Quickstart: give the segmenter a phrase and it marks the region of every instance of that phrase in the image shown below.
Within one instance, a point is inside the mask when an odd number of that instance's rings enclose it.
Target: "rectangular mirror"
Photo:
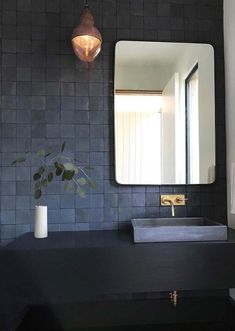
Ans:
[[[131,41],[120,41],[116,43],[115,56],[115,96],[114,100],[115,118],[115,168],[116,180],[119,184],[140,185],[211,184],[215,179],[215,102],[214,79],[214,51],[211,45],[203,44]]]

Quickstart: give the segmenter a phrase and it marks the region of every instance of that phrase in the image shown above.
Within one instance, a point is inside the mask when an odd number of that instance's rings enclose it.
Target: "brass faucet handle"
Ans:
[[[167,199],[163,197],[162,199],[162,203],[165,204],[171,204],[171,200]]]
[[[186,198],[185,199],[185,195],[181,194],[183,195],[178,195],[175,200],[177,204],[184,205],[185,205],[185,202],[189,200]]]
[[[162,195],[161,198],[161,204],[164,205],[172,205],[173,203],[173,199],[167,196]]]

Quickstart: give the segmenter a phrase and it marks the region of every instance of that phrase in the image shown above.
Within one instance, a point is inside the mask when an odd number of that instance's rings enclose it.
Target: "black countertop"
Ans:
[[[225,245],[235,244],[235,230],[231,229],[228,229],[228,240],[224,241],[209,241],[187,242],[174,242],[152,243],[134,243],[131,231],[93,231],[71,232],[49,232],[48,238],[42,239],[35,239],[32,232],[24,234],[6,246],[3,250],[11,251],[22,250],[47,250],[64,249],[87,248],[98,247],[96,248],[115,247],[147,247],[152,246],[156,247],[157,245],[161,246],[185,246],[208,245],[212,244]]]

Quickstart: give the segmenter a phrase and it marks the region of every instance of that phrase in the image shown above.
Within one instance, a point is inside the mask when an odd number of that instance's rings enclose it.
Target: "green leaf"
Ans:
[[[42,188],[41,187],[41,183],[40,182],[36,182],[35,185],[35,190]]]
[[[49,184],[53,179],[53,174],[51,171],[49,174],[48,172],[48,177],[47,177]]]
[[[80,185],[82,186],[85,185],[87,181],[86,180],[84,177],[80,177],[80,179],[79,177],[77,181],[79,184]]]
[[[35,199],[40,199],[41,195],[42,195],[42,193],[41,189],[37,189],[36,191],[35,189],[34,196]]]
[[[62,164],[56,161],[54,164],[54,165],[56,169],[56,175],[59,176],[62,174],[64,168]]]
[[[38,155],[36,156],[43,157],[45,156],[45,150],[43,149],[39,149],[36,154]]]
[[[21,157],[17,159],[12,162],[11,165],[16,165],[14,164],[25,162],[26,160],[26,158],[25,157]]]
[[[73,177],[75,173],[75,171],[72,171],[66,170],[63,172],[62,179],[63,180],[72,180]]]
[[[73,180],[72,179],[75,174],[75,171],[73,170],[74,171],[69,171],[66,176],[67,178],[65,179],[69,180]]]
[[[41,177],[42,176],[38,173],[35,173],[33,176],[34,181],[36,181],[40,179]]]
[[[64,168],[65,169],[71,171],[75,171],[75,174],[79,173],[78,172],[78,168],[71,162],[67,162],[63,164]]]
[[[54,163],[55,168],[59,168],[60,167],[58,162],[56,160]]]
[[[62,168],[57,168],[56,171],[56,176],[60,176],[62,174],[63,170]]]
[[[70,192],[72,191],[73,187],[73,186],[72,182],[66,182],[64,185],[64,190]]]
[[[63,164],[63,165],[66,170],[71,170],[69,171],[74,170],[76,170],[73,168],[75,168],[74,164],[70,162],[67,162]]]
[[[38,173],[41,175],[44,173],[45,169],[45,168],[46,167],[42,166],[38,169]]]
[[[62,164],[57,161],[54,163],[55,168],[60,169],[60,168],[63,169],[64,168],[63,165],[64,164]]]
[[[65,140],[61,146],[61,152],[63,152],[65,147],[65,143],[66,145]]]
[[[96,188],[96,183],[93,179],[89,178],[87,179],[88,185],[92,188]]]
[[[48,186],[48,182],[47,179],[44,179],[42,182],[43,186],[46,187]]]
[[[77,192],[81,198],[85,198],[86,196],[85,192],[79,185],[77,188]]]

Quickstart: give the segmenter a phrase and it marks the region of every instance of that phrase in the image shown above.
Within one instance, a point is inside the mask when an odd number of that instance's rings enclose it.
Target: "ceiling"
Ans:
[[[116,44],[116,61],[118,58],[118,63],[124,65],[129,64],[133,64],[133,62],[138,62],[138,63],[142,62],[146,65],[154,63],[155,64],[165,64],[163,65],[169,64],[169,65],[173,64],[176,60],[185,50],[190,44],[177,43],[155,42],[133,41],[121,41]]]

